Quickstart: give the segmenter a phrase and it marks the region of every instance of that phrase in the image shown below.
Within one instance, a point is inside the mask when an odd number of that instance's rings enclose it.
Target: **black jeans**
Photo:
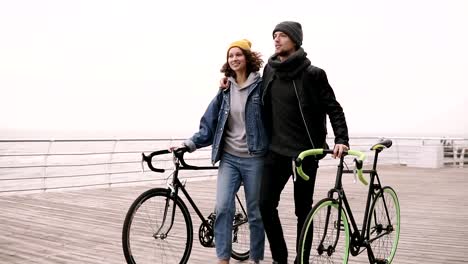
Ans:
[[[293,173],[293,157],[287,157],[271,151],[270,150],[265,159],[260,196],[260,209],[265,230],[268,239],[273,260],[281,264],[287,263],[288,255],[288,251],[284,237],[282,228],[277,209],[279,204],[281,193]],[[305,181],[297,174],[294,184],[294,191],[295,213],[297,217],[297,227],[296,250],[297,253],[297,244],[303,224],[312,206],[315,181],[318,165],[318,161],[308,156],[303,162],[303,169],[306,174],[310,176],[309,181]]]

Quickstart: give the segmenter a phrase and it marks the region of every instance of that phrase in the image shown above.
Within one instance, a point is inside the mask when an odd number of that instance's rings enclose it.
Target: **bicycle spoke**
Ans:
[[[123,239],[124,250],[128,263],[136,264],[155,263],[178,263],[185,259],[187,259],[191,249],[192,237],[192,230],[191,223],[188,212],[171,199],[168,204],[166,220],[163,219],[167,204],[166,202],[168,193],[167,190],[151,192],[140,200],[140,206],[136,207],[131,210],[131,217],[127,216]],[[172,227],[169,231],[174,207],[175,206],[175,214]]]
[[[236,211],[233,223],[232,246],[232,258],[238,260],[247,260],[250,255],[250,231],[246,213],[244,206],[245,204],[245,196],[243,193],[243,187],[238,191],[235,203],[236,203]]]
[[[369,227],[368,225],[369,242],[371,246],[373,256],[378,260],[391,262],[394,256],[398,244],[400,228],[400,219],[399,206],[396,194],[391,188],[385,187],[376,197],[370,212]]]
[[[348,258],[349,238],[349,229],[346,218],[344,213],[338,214],[338,205],[332,200],[328,199],[324,199],[315,206],[311,212],[302,231],[299,248],[300,248],[300,259],[301,257],[304,263],[346,263]],[[310,255],[308,250],[310,247]]]

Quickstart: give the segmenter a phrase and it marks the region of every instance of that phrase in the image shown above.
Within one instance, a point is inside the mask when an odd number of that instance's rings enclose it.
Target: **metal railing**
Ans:
[[[147,169],[143,172],[141,164],[141,152],[149,152],[179,144],[178,139],[91,139],[89,140],[0,140],[0,193],[12,193],[28,191],[45,191],[57,189],[93,187],[110,187],[114,185],[146,183],[151,182],[155,183],[164,182],[172,171],[170,154],[157,161],[168,170],[163,174],[156,174]],[[197,151],[195,155],[187,154],[187,161],[196,164],[209,161],[209,153],[204,149]],[[215,175],[212,171],[192,172],[189,179],[205,178]]]
[[[108,187],[129,184],[163,184],[172,172],[172,163],[170,155],[164,156],[158,161],[167,171],[163,174],[154,173],[146,169],[142,172],[141,153],[169,147],[179,145],[182,139],[89,139],[83,140],[71,139],[69,140],[0,140],[0,194],[6,194],[22,192],[35,192],[61,189],[95,187]],[[385,155],[380,156],[380,164],[392,164],[408,166],[434,167],[447,166],[462,167],[468,160],[468,139],[460,138],[429,138],[391,137],[394,143],[393,147],[385,151]],[[369,155],[367,163],[372,159],[372,154],[369,150],[370,146],[378,141],[380,137],[354,137],[350,139],[353,149],[364,151]],[[205,165],[210,164],[211,148],[205,148],[186,155],[186,160],[195,165]],[[184,177],[188,180],[202,180],[216,176],[216,171],[194,171]],[[321,161],[321,167],[334,166],[334,162],[327,158]],[[333,138],[328,138],[329,145],[333,147]]]

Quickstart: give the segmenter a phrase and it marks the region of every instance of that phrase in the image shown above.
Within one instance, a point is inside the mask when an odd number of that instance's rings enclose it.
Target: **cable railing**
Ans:
[[[141,152],[151,152],[158,149],[163,149],[178,145],[184,139],[89,139],[35,140],[0,140],[0,194],[8,194],[22,192],[39,192],[63,189],[98,187],[108,187],[138,184],[164,184],[173,171],[171,155],[162,156],[157,165],[166,169],[165,174],[157,174],[146,169],[142,171]],[[385,150],[385,155],[380,155],[379,164],[425,167],[441,167],[445,166],[462,167],[468,162],[468,138],[437,138],[391,137],[393,144],[392,148]],[[372,158],[373,153],[369,150],[370,146],[378,142],[379,137],[351,137],[352,149],[367,152],[369,163]],[[211,149],[208,147],[186,154],[186,160],[195,165],[205,166],[210,164]],[[203,180],[216,176],[216,171],[194,171],[186,175],[180,175],[188,181]],[[321,169],[335,165],[329,157],[320,162]],[[333,147],[333,138],[327,138],[329,145]]]

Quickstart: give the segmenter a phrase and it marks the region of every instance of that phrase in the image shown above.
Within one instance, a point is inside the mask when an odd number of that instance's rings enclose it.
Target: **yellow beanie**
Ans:
[[[250,50],[251,46],[252,45],[250,41],[246,39],[242,39],[242,40],[235,41],[230,44],[228,48],[228,52],[231,48],[235,47],[238,47],[244,50]]]

